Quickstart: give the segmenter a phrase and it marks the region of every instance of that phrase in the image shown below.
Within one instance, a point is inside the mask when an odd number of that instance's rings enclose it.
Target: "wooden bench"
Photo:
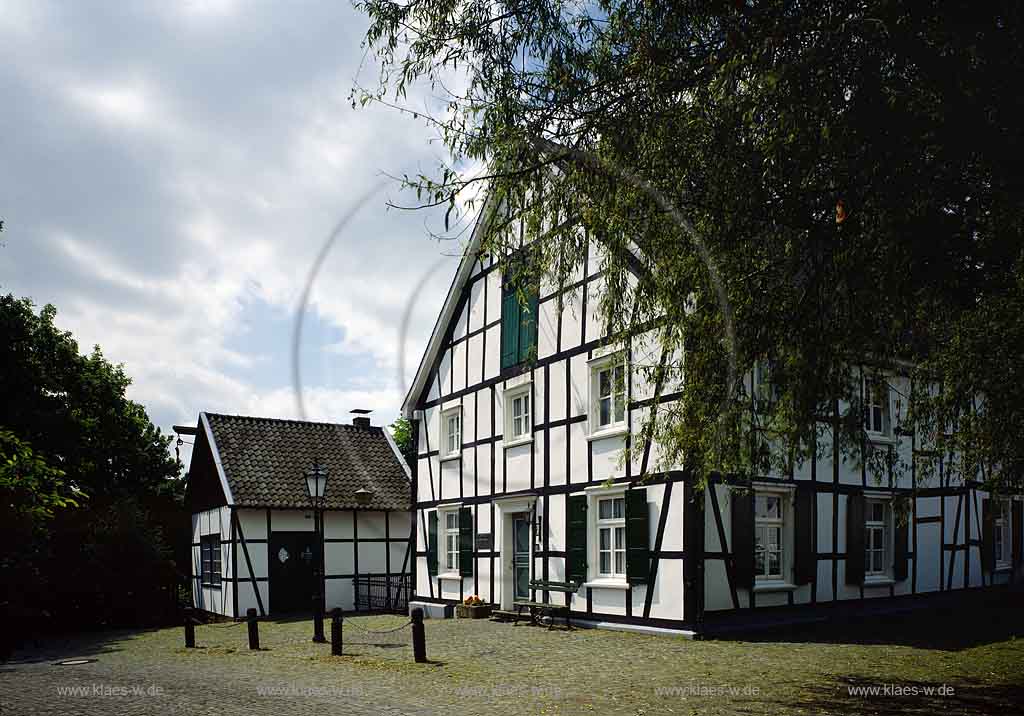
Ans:
[[[550,631],[554,626],[555,616],[564,616],[566,629],[571,629],[569,610],[569,606],[526,600],[514,600],[513,605],[515,610],[514,621],[517,625],[520,618],[525,618],[527,615],[523,614],[523,609],[528,610],[528,616],[531,622],[539,625],[546,615],[550,620],[547,626]],[[577,583],[539,580],[530,580],[530,590],[569,593],[575,593],[579,587]]]

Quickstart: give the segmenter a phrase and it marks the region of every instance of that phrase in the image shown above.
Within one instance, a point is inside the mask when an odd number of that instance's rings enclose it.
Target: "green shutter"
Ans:
[[[907,579],[909,571],[909,552],[908,548],[909,536],[909,526],[908,521],[913,518],[908,514],[902,523],[896,524],[897,516],[893,510],[892,519],[894,523],[894,578],[897,580],[903,580]]]
[[[845,570],[845,583],[849,585],[860,585],[864,583],[865,561],[865,501],[863,495],[855,494],[849,496],[847,500],[846,517],[846,547]]]
[[[754,493],[750,490],[739,491],[735,489],[732,493],[731,502],[731,519],[732,557],[737,588],[749,589],[753,587],[754,579]]]
[[[502,300],[501,353],[501,369],[513,366],[518,362],[519,342],[520,306],[515,291],[507,287],[503,291]]]
[[[459,572],[461,576],[469,576],[473,574],[473,543],[474,539],[472,510],[468,507],[459,508],[459,515],[458,519],[459,529]]]
[[[530,361],[536,358],[536,353],[538,326],[538,289],[536,285],[531,285],[528,290],[527,302],[525,307],[520,307],[518,355],[518,362]]]
[[[794,528],[794,562],[795,584],[810,584],[816,577],[816,557],[814,527],[813,517],[815,508],[816,494],[813,485],[797,483]]]
[[[995,517],[991,498],[985,498],[982,502],[982,566],[984,570],[991,572],[995,570]]]
[[[626,562],[627,581],[631,584],[642,584],[647,583],[650,577],[649,520],[649,512],[645,487],[627,490],[625,497],[626,517]]]
[[[587,581],[587,536],[588,532],[587,517],[587,497],[583,494],[566,496],[566,575],[569,582],[579,585]]]
[[[428,574],[435,577],[438,573],[438,515],[436,511],[428,512],[428,534],[427,557]]]

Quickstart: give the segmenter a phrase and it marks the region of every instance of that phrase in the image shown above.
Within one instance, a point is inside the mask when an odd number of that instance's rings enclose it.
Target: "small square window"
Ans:
[[[591,393],[591,429],[596,432],[613,429],[626,426],[628,393],[628,373],[623,357],[619,354],[592,364]]]
[[[440,453],[442,458],[454,457],[460,454],[462,444],[461,427],[461,407],[455,407],[442,412],[441,419]]]
[[[507,389],[504,397],[505,409],[505,443],[516,443],[528,441],[532,434],[532,405],[531,394],[532,388],[530,382]]]

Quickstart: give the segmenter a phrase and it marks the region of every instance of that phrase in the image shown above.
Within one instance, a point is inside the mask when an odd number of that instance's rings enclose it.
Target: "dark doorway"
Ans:
[[[269,556],[270,613],[276,616],[294,612],[311,611],[313,607],[315,538],[313,532],[272,532],[269,543]]]

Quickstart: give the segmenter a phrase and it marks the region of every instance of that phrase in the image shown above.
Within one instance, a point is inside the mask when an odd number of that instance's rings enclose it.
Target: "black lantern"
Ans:
[[[314,630],[313,641],[319,643],[326,643],[323,629],[325,586],[323,567],[323,510],[326,492],[328,473],[327,468],[318,462],[305,472],[306,493],[314,513],[314,540],[316,547],[314,557],[313,571],[314,581],[313,608]]]

